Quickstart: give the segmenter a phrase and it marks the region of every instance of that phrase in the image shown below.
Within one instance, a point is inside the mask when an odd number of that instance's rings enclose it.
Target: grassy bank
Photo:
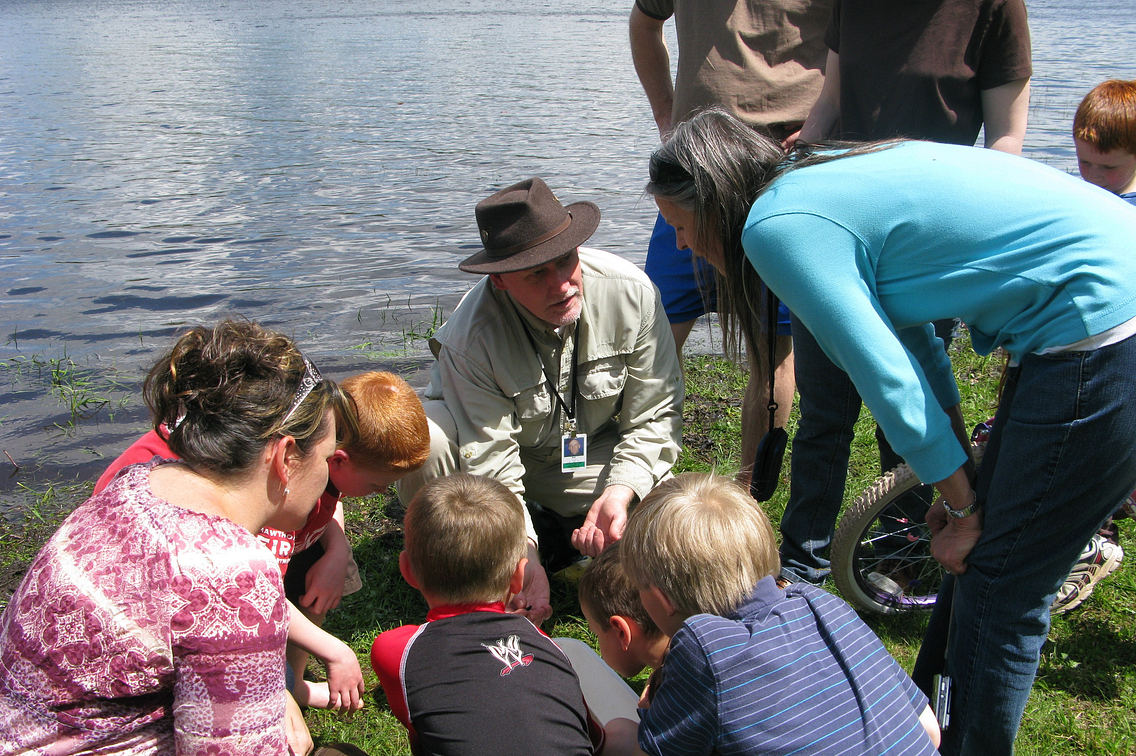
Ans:
[[[1018,753],[1027,755],[1136,754],[1136,568],[1129,565],[1102,584],[1082,608],[1055,619],[1018,741]],[[422,621],[427,606],[402,580],[396,563],[401,545],[401,508],[392,497],[377,496],[347,502],[348,530],[365,586],[331,614],[325,628],[353,645],[367,674],[367,707],[349,720],[318,710],[307,714],[316,743],[343,740],[357,744],[373,754],[409,754],[404,731],[392,716],[366,658],[375,634],[405,623]],[[684,431],[685,447],[676,470],[712,470],[733,475],[740,422],[740,401],[745,375],[721,358],[701,357],[687,360],[687,394]],[[82,499],[82,490],[45,495],[31,527],[0,525],[0,584],[9,588],[28,559],[64,512]],[[952,349],[967,421],[972,424],[993,415],[1001,363],[997,358],[981,359],[960,345]],[[868,619],[893,654],[909,671],[919,646],[925,619],[910,617]],[[873,423],[865,411],[857,427],[846,498],[848,502],[878,475]],[[551,636],[566,635],[593,642],[580,615],[573,587],[553,581],[554,616],[544,627]],[[776,523],[788,497],[788,458],[777,495],[765,506]],[[1122,541],[1131,559],[1136,559],[1136,522],[1122,522]],[[795,413],[788,430],[792,436],[796,420]]]

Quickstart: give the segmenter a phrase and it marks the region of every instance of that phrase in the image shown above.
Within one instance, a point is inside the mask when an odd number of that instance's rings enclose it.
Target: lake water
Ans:
[[[647,157],[658,137],[629,59],[626,0],[565,0],[553,7],[528,0],[409,0],[290,2],[267,0],[0,0],[0,447],[20,468],[0,456],[0,512],[12,510],[21,485],[39,489],[49,481],[91,478],[144,427],[145,414],[135,389],[142,370],[180,327],[236,312],[288,333],[333,377],[378,366],[400,370],[421,386],[425,334],[473,282],[455,263],[479,247],[472,208],[492,191],[531,175],[542,175],[563,200],[593,199],[605,214],[592,243],[641,264],[656,211],[641,195]],[[1025,155],[1075,173],[1069,133],[1073,110],[1086,91],[1106,78],[1136,78],[1136,9],[1130,0],[1035,0],[1029,3],[1036,67]]]

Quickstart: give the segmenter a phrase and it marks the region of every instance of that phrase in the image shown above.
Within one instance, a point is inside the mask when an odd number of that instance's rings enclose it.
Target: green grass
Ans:
[[[1136,754],[1136,571],[1128,566],[1103,583],[1081,609],[1055,619],[1016,749],[1022,755]],[[351,642],[365,664],[373,635],[402,622],[421,622],[426,606],[401,580],[397,572],[401,511],[395,503],[375,497],[349,503],[349,529],[364,576],[364,592],[344,600],[344,607],[331,615],[326,628]],[[688,359],[683,451],[675,471],[714,471],[731,476],[737,469],[736,451],[740,434],[740,403],[746,373],[720,358],[703,356]],[[374,677],[368,677],[368,705],[349,722],[322,711],[307,714],[316,741],[348,740],[375,754],[408,754],[404,733],[390,714]],[[972,425],[993,415],[1002,363],[1000,357],[979,358],[965,346],[965,336],[952,352],[967,422]],[[925,616],[867,619],[892,653],[910,672],[923,634]],[[857,426],[845,502],[850,501],[879,475],[873,420],[865,410]],[[572,587],[553,581],[555,614],[545,628],[552,636],[567,635],[595,643],[580,615]],[[764,505],[773,522],[778,522],[788,496],[788,454],[776,496]],[[1121,533],[1128,554],[1136,554],[1136,535],[1129,520]],[[788,427],[791,436],[796,426],[795,410]]]
[[[1019,755],[1136,754],[1136,570],[1129,565],[1101,584],[1083,608],[1055,618],[1017,744]],[[316,743],[349,741],[374,754],[409,754],[405,731],[392,716],[368,662],[369,647],[376,634],[404,623],[421,623],[427,610],[424,601],[399,576],[397,560],[402,541],[402,510],[391,496],[347,501],[347,528],[363,578],[363,589],[330,614],[325,628],[347,642],[357,651],[367,679],[366,708],[349,719],[321,711],[308,711],[307,718]],[[731,476],[737,469],[736,452],[740,435],[740,401],[745,381],[745,372],[717,357],[699,357],[687,360],[687,398],[684,429],[685,447],[675,471],[712,470]],[[18,572],[58,522],[60,512],[80,502],[85,492],[49,490],[33,501],[38,516],[19,526],[0,524],[0,567],[11,576]],[[993,415],[1002,363],[999,358],[979,358],[963,345],[951,348],[967,421],[972,425]],[[867,618],[893,655],[910,671],[923,633],[925,617],[903,616],[896,618]],[[845,501],[849,502],[879,474],[873,423],[866,410],[858,423]],[[594,643],[580,614],[573,586],[553,581],[553,618],[544,626],[549,635],[575,637]],[[764,506],[776,524],[787,500],[789,464],[787,457],[777,495]],[[1122,541],[1128,554],[1136,555],[1136,528],[1131,520],[1122,522]],[[787,429],[792,436],[796,425],[795,411]],[[314,662],[309,670],[322,674]]]

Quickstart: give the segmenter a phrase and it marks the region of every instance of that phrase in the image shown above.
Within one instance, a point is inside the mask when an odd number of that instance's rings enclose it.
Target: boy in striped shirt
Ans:
[[[808,584],[778,587],[779,561],[773,529],[760,506],[732,481],[718,476],[686,474],[660,484],[645,498],[629,520],[621,545],[622,563],[638,587],[645,608],[659,628],[673,638],[652,701],[636,729],[627,719],[607,724],[609,749],[617,738],[628,752],[655,754],[873,754],[934,756],[940,733],[926,699],[870,630],[842,600]]]

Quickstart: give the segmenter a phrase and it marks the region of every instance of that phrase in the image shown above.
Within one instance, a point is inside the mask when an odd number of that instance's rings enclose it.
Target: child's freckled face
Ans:
[[[1116,194],[1125,194],[1136,191],[1136,155],[1119,149],[1102,152],[1092,144],[1075,137],[1074,139],[1080,174],[1083,179],[1093,184]]]

